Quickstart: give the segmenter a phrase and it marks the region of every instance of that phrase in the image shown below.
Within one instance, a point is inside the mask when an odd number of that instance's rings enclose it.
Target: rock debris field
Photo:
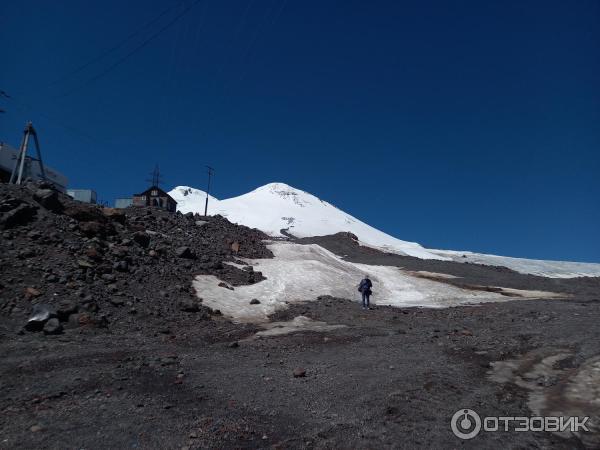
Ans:
[[[396,256],[359,248],[345,235],[295,241],[293,245],[319,245],[347,263],[394,267],[415,273],[431,284],[504,296],[488,287],[538,291],[536,299],[522,297],[444,308],[376,304],[372,310],[362,311],[355,296],[316,290],[311,298],[295,299],[271,309],[263,298],[244,298],[244,307],[266,312],[260,321],[240,321],[215,306],[214,289],[204,295],[197,280],[213,280],[228,299],[235,292],[255,293],[250,287],[273,281],[259,270],[275,257],[263,232],[234,224],[221,217],[174,214],[152,209],[117,210],[82,204],[42,184],[0,185],[0,449],[222,448],[598,448],[600,444],[600,365],[600,282],[598,278],[559,280],[532,276],[492,267]],[[588,415],[590,432],[557,434],[549,432],[484,432],[466,442],[453,436],[449,423],[455,411],[470,407],[482,416]],[[544,292],[559,294],[544,299]]]

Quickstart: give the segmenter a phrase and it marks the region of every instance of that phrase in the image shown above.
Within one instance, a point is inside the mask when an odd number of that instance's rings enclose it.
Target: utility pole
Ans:
[[[25,128],[23,137],[13,171],[11,175],[10,182],[11,183],[21,184],[23,178],[23,174],[25,166],[25,160],[28,158],[31,160],[39,162],[40,173],[43,180],[47,180],[41,154],[37,133],[33,127],[32,122],[28,122]],[[30,137],[33,137],[37,154],[37,158],[27,157],[27,153]]]
[[[158,164],[156,164],[153,172],[150,174],[152,178],[145,181],[153,183],[151,187],[159,187],[159,186],[162,181],[162,177],[161,177]]]
[[[207,216],[207,212],[209,195],[211,183],[211,178],[214,172],[214,169],[209,166],[206,166],[208,170],[208,185],[206,193],[205,209],[204,216]]]

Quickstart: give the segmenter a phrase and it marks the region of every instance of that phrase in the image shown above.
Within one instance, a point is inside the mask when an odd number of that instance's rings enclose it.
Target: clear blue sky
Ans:
[[[222,198],[238,195],[271,181],[281,181],[313,193],[389,234],[436,248],[462,249],[515,256],[600,262],[600,4],[597,0],[557,1],[416,1],[201,0],[176,23],[122,61],[147,38],[155,34],[195,0],[28,1],[5,0],[0,4],[1,86],[13,99],[0,99],[0,139],[18,146],[24,122],[31,119],[38,130],[46,162],[68,175],[71,187],[94,188],[106,202],[143,190],[155,163],[160,165],[167,189],[177,185],[206,186],[205,163],[217,169],[213,195]],[[131,40],[77,73],[75,69],[116,46],[133,33]],[[153,22],[169,6],[171,10]]]

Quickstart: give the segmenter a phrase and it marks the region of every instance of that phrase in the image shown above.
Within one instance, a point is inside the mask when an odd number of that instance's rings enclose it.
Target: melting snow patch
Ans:
[[[360,264],[345,261],[318,245],[302,245],[285,242],[273,242],[268,247],[276,255],[273,259],[246,260],[264,275],[267,279],[253,285],[237,286],[234,291],[219,287],[220,280],[213,275],[198,275],[194,282],[195,290],[206,306],[220,310],[225,315],[237,321],[248,322],[267,322],[269,315],[293,302],[314,301],[319,296],[323,295],[360,300],[357,285],[365,274],[369,275],[374,284],[371,302],[375,304],[402,307],[416,306],[435,307],[444,307],[483,302],[507,300],[507,297],[491,292],[482,292],[462,289],[448,284],[412,276],[395,267]],[[253,298],[260,300],[260,304],[249,304]]]
[[[296,316],[293,320],[285,322],[275,322],[262,325],[266,329],[259,332],[254,336],[261,337],[278,336],[298,332],[312,331],[313,332],[325,332],[347,327],[344,325],[330,325],[325,322],[315,321],[305,316]]]
[[[490,255],[468,252],[464,252],[445,250],[435,250],[434,252],[442,256],[449,257],[458,262],[465,262],[494,266],[502,266],[521,273],[553,278],[600,277],[600,264],[594,263],[585,263],[562,261],[539,260]]]

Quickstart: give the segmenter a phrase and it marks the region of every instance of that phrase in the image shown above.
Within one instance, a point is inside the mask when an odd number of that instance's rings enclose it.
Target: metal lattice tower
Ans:
[[[47,180],[43,163],[37,134],[31,122],[28,122],[24,130],[24,134],[14,168],[11,175],[10,183],[21,184],[25,168],[25,162],[26,160],[38,162],[42,179]],[[29,143],[31,137],[33,137],[36,149],[37,158],[32,157],[27,155]]]
[[[149,179],[145,180],[152,183],[151,187],[159,187],[161,182],[162,182],[162,177],[161,177],[158,164],[157,164],[151,174],[151,179]]]

